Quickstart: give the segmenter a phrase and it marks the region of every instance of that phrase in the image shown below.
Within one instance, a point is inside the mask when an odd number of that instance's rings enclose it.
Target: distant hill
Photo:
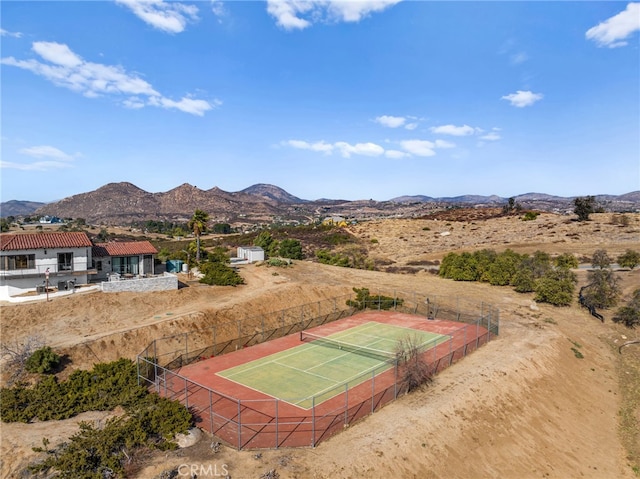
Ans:
[[[423,195],[401,196],[388,201],[360,200],[321,199],[312,201],[299,198],[274,185],[257,184],[236,192],[228,192],[215,187],[205,191],[187,183],[165,192],[153,193],[144,190],[129,182],[107,184],[93,191],[72,196],[48,204],[24,201],[9,201],[0,205],[2,216],[41,215],[57,216],[63,218],[83,218],[91,224],[126,225],[153,220],[186,222],[197,208],[208,212],[212,222],[236,224],[287,224],[306,223],[334,215],[361,220],[389,217],[419,217],[441,210],[459,206],[489,207],[499,207],[509,200],[498,196],[467,195],[436,198]],[[524,208],[565,213],[572,213],[574,199],[538,193],[527,193],[513,198]],[[640,211],[640,191],[619,195],[595,195],[599,205],[609,211]]]
[[[12,200],[6,202],[0,203],[0,217],[5,218],[11,216],[24,216],[29,215],[36,211],[38,208],[42,207],[46,203],[29,201]]]
[[[281,203],[287,203],[291,204],[298,203],[304,203],[309,200],[303,200],[290,194],[279,187],[267,184],[257,184],[240,191],[242,193],[263,197],[264,199],[274,200]]]

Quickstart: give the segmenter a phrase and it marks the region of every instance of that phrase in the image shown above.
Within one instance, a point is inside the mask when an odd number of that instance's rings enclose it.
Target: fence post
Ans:
[[[372,414],[374,412],[374,408],[375,400],[374,401],[375,395],[375,371],[376,370],[372,371],[372,391],[371,406],[371,410]]]
[[[279,415],[278,404],[279,406],[279,400],[277,397],[275,400],[275,448],[278,449],[279,447],[278,431]]]
[[[397,385],[398,367],[398,361],[396,358],[395,362],[394,373],[394,400],[397,399],[397,393],[398,393],[397,389]]]
[[[188,333],[185,332],[184,334],[185,338],[185,359],[188,365]]]
[[[476,322],[476,349],[478,349],[479,345],[479,331],[480,317]]]
[[[185,406],[188,410],[189,405],[188,404],[188,389],[187,378],[184,378],[185,390]]]
[[[239,398],[238,401],[238,412],[237,416],[238,416],[237,422],[238,426],[238,450],[242,450],[241,433],[241,402]]]
[[[344,421],[345,425],[348,425],[348,384],[349,383],[345,384],[345,417]]]
[[[217,329],[215,325],[214,325],[212,329],[213,329],[213,355],[215,356],[217,353],[216,347],[217,345],[217,337],[216,339],[217,333]]]
[[[487,341],[488,343],[491,339],[491,314],[488,314],[487,324],[488,336]]]
[[[154,363],[157,363],[158,360],[157,355],[157,348],[156,343],[157,345],[157,340],[155,340],[153,341],[154,351]]]
[[[468,325],[466,324],[465,323],[464,330],[464,347],[463,352],[464,352],[463,356],[466,356],[467,344],[467,329]]]
[[[210,425],[210,434],[214,434],[213,416],[212,405],[212,391],[213,390],[209,389],[209,405]]]
[[[311,446],[315,448],[315,432],[316,428],[315,415],[315,396],[312,396],[312,404],[311,408],[312,412],[312,435]]]

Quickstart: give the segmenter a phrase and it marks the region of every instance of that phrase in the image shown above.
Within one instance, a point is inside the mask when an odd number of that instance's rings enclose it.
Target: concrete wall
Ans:
[[[164,275],[159,277],[103,282],[101,284],[101,288],[102,292],[144,292],[159,291],[174,290],[178,289],[178,279],[176,275],[169,273],[164,273]]]

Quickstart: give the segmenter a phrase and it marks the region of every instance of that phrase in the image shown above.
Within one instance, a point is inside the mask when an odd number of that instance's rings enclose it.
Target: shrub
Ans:
[[[60,363],[61,358],[50,347],[46,346],[37,350],[31,354],[31,356],[27,359],[25,367],[28,372],[45,374],[50,373],[57,368]]]
[[[588,221],[590,214],[595,212],[596,206],[595,196],[588,196],[586,197],[579,197],[574,199],[574,212],[578,217],[578,221]]]
[[[555,263],[556,267],[560,268],[573,269],[578,268],[579,265],[578,260],[573,254],[568,253],[564,253],[555,258]]]
[[[574,294],[577,277],[572,271],[565,269],[555,269],[547,272],[542,277],[535,281],[535,300],[539,302],[543,302],[558,306],[566,306],[571,304]]]
[[[587,304],[597,308],[609,308],[616,305],[620,292],[619,280],[611,269],[599,269],[589,272],[588,276],[590,285],[583,290],[583,296],[586,303]]]
[[[592,259],[592,267],[599,269],[605,269],[610,268],[612,261],[605,249],[599,249],[594,252]]]
[[[617,257],[617,263],[622,267],[626,268],[633,269],[640,264],[640,253],[629,249],[627,249],[625,253]]]
[[[332,253],[327,250],[320,250],[316,252],[316,256],[319,262],[325,264],[344,267],[351,267],[350,263],[349,258],[345,256],[338,253]]]
[[[432,382],[432,374],[428,362],[424,359],[423,352],[420,348],[420,344],[419,339],[415,336],[410,335],[399,340],[396,347],[396,355],[400,366],[399,371],[400,380],[403,386],[409,392],[418,388],[424,384]]]
[[[523,221],[531,221],[537,219],[539,212],[527,211],[522,218]]]
[[[42,420],[65,419],[90,410],[110,410],[116,406],[133,404],[146,394],[146,389],[138,385],[136,366],[131,360],[122,359],[109,363],[98,363],[91,371],[81,370],[75,371],[65,382],[59,382],[55,376],[44,376],[31,388],[26,388],[22,383],[13,388],[0,388],[1,402],[0,419],[5,422],[28,422],[34,419]]]
[[[372,309],[388,310],[403,305],[404,300],[400,298],[395,298],[379,295],[371,296],[369,289],[365,288],[358,289],[354,287],[353,290],[356,294],[356,300],[347,300],[346,304],[357,309],[362,310],[367,308]]]
[[[284,258],[294,259],[298,260],[303,259],[303,255],[302,248],[300,241],[293,239],[285,239],[280,242],[279,249],[279,255]]]
[[[234,270],[225,264],[217,262],[207,262],[200,265],[200,271],[205,275],[200,280],[201,283],[210,285],[227,286],[225,285],[234,286],[244,283],[244,279]]]
[[[624,306],[618,309],[614,317],[612,318],[614,322],[621,323],[630,328],[634,328],[640,325],[640,289],[636,289],[633,293],[631,300]]]

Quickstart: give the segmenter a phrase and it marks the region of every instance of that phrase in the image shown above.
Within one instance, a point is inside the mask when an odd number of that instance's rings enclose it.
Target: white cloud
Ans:
[[[211,104],[205,100],[201,100],[185,97],[178,101],[176,101],[160,96],[153,96],[149,98],[149,104],[153,106],[159,106],[166,109],[174,108],[184,112],[199,116],[203,116],[205,112],[210,110],[213,108]],[[220,102],[217,103],[219,106]]]
[[[426,157],[433,156],[437,153],[434,150],[436,147],[435,143],[427,140],[405,140],[400,142],[401,147],[409,153],[418,156]]]
[[[184,30],[188,22],[197,20],[198,8],[194,5],[189,5],[178,2],[165,2],[162,0],[115,0],[116,2],[128,8],[137,16],[145,22],[153,27],[168,33],[179,33]]]
[[[400,2],[402,0],[267,0],[267,12],[276,19],[276,24],[287,30],[302,29],[306,28],[317,22],[341,21],[348,22],[358,22],[370,14],[381,11]]]
[[[396,128],[404,125],[406,121],[406,118],[386,115],[375,117],[375,122],[387,127],[392,128]]]
[[[81,58],[69,49],[67,45],[54,42],[34,42],[32,46],[33,51],[49,62],[65,67],[75,67],[81,65],[83,62]]]
[[[454,143],[443,140],[438,139],[436,140],[435,141],[435,146],[436,148],[445,149],[455,148],[456,146]]]
[[[57,148],[47,145],[41,146],[36,146],[25,148],[18,150],[19,153],[36,158],[50,158],[60,160],[72,160],[72,156],[65,153]]]
[[[12,57],[3,58],[0,63],[21,68],[42,76],[56,85],[80,93],[89,98],[93,98],[104,95],[124,95],[128,97],[121,103],[128,108],[140,108],[145,105],[149,105],[169,109],[176,109],[187,113],[202,116],[205,112],[221,105],[219,99],[212,102],[196,99],[186,96],[177,101],[165,97],[155,90],[150,83],[134,73],[130,73],[120,66],[114,66],[84,61],[81,57],[76,54],[66,45],[53,42],[35,42],[32,50],[49,63],[44,63],[34,59],[26,60],[17,60]]]
[[[223,17],[226,13],[225,7],[223,2],[219,0],[211,0],[211,9],[214,14],[218,17]]]
[[[26,171],[46,171],[54,169],[68,168],[73,165],[67,162],[57,161],[41,161],[27,164],[10,162],[0,161],[0,168],[5,169],[14,169]]]
[[[418,123],[409,123],[405,125],[405,129],[409,130],[411,131],[416,129],[418,125]]]
[[[334,150],[339,152],[344,157],[350,159],[351,155],[374,156],[379,156],[385,153],[384,148],[374,143],[369,142],[352,144],[345,142],[336,142],[332,144],[322,141],[311,143],[301,140],[290,140],[280,143],[297,149],[310,150],[327,154],[331,154]]]
[[[25,171],[46,171],[55,169],[68,168],[73,166],[74,156],[68,154],[57,148],[47,145],[22,148],[17,153],[41,160],[29,163],[23,163],[0,161],[0,168],[7,169],[15,169]],[[75,156],[81,156],[78,152]]]
[[[532,105],[543,98],[543,94],[535,93],[528,91],[523,91],[519,90],[515,93],[509,94],[500,98],[510,101],[511,105],[520,108]]]
[[[625,10],[589,29],[585,35],[587,39],[595,41],[599,47],[604,47],[614,48],[628,45],[628,42],[624,40],[635,32],[640,30],[640,3],[629,3]]]
[[[382,11],[389,7],[398,3],[402,0],[339,0],[328,2],[328,9],[332,15],[346,22],[357,22],[370,14]]]
[[[480,137],[480,139],[488,141],[496,141],[501,139],[501,138],[500,134],[495,131],[492,131]]]
[[[386,150],[385,152],[385,156],[389,158],[396,159],[401,159],[410,156],[408,153],[402,151],[396,150]]]
[[[20,38],[22,37],[22,33],[20,32],[11,32],[4,29],[0,28],[0,36],[7,36],[16,38]]]
[[[341,153],[343,157],[348,158],[353,154],[355,155],[372,156],[379,156],[384,154],[384,148],[374,143],[369,142],[365,143],[358,143],[354,145],[344,142],[336,142],[335,146]]]
[[[323,141],[313,143],[309,143],[305,141],[299,140],[290,140],[284,143],[298,149],[303,149],[321,152],[327,153],[331,153],[334,147],[334,146]]]
[[[298,17],[299,14],[305,13],[313,9],[313,2],[303,2],[305,1],[298,2],[287,0],[267,0],[267,12],[276,19],[276,24],[287,30],[299,29],[301,30],[311,25],[312,24],[308,21]]]
[[[524,52],[517,52],[519,53],[512,54],[510,57],[510,62],[515,65],[521,64],[528,60],[528,55]]]
[[[429,128],[433,133],[440,134],[445,134],[455,136],[466,136],[474,134],[475,128],[467,125],[457,126],[449,124],[450,125],[443,125],[435,127]]]

